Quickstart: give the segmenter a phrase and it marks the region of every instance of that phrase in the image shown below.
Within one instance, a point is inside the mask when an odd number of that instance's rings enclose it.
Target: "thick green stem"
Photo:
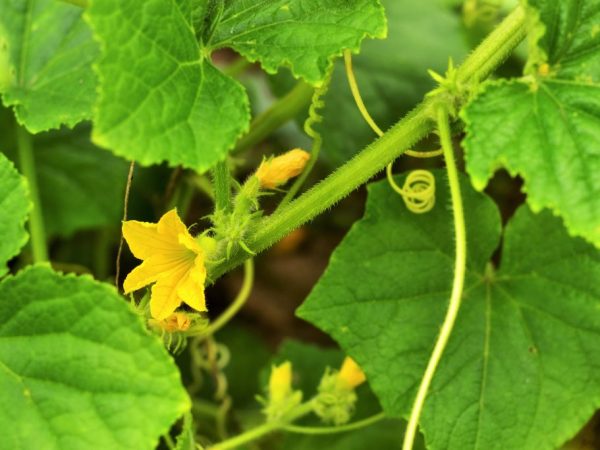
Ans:
[[[259,143],[267,137],[275,130],[293,118],[305,108],[310,102],[313,92],[313,87],[300,80],[291,91],[282,98],[275,102],[270,108],[254,119],[250,126],[250,131],[238,141],[233,153],[237,153],[248,149]]]
[[[300,405],[287,417],[285,421],[279,421],[267,422],[257,427],[251,429],[239,435],[221,442],[207,449],[208,450],[227,450],[236,448],[242,445],[258,439],[272,432],[285,427],[290,423],[313,412],[313,401],[309,401]]]
[[[413,405],[404,437],[403,450],[412,450],[415,437],[417,433],[419,421],[428,391],[454,326],[459,309],[463,290],[466,267],[466,231],[463,206],[457,167],[454,158],[448,113],[445,107],[440,107],[437,116],[437,124],[447,169],[448,178],[450,189],[454,224],[456,249],[453,286],[447,313],[431,356],[420,384]]]
[[[36,263],[48,261],[48,256],[45,229],[40,200],[37,180],[37,176],[33,151],[32,137],[22,126],[16,125],[18,153],[20,169],[27,180],[29,186],[30,196],[33,204],[29,219],[29,228],[31,239],[31,245],[33,260]]]
[[[217,163],[215,167],[212,170],[213,186],[214,186],[213,190],[215,197],[215,211],[222,211],[229,212],[231,209],[231,177],[227,160],[225,160]]]
[[[321,182],[289,204],[272,215],[259,221],[246,242],[253,251],[259,252],[269,247],[298,227],[332,206],[370,178],[399,156],[408,148],[433,131],[436,116],[434,106],[439,100],[430,96],[382,136]],[[523,10],[519,7],[500,24],[469,56],[458,70],[458,78],[463,84],[482,80],[500,65],[525,36],[525,16]],[[243,252],[239,251],[230,258],[212,268],[209,274],[210,278],[214,280],[243,262],[249,256]]]

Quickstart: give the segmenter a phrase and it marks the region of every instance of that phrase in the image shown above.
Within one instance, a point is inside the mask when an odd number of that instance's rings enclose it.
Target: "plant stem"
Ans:
[[[31,238],[31,247],[34,264],[48,261],[48,256],[45,229],[37,181],[37,175],[33,151],[32,136],[22,127],[17,124],[16,127],[18,154],[20,168],[28,183],[32,204],[32,208],[29,219],[29,230]]]
[[[226,159],[217,163],[212,170],[212,175],[214,188],[215,202],[215,211],[222,211],[229,212],[231,209],[231,177],[227,160]]]
[[[317,435],[332,434],[352,431],[369,426],[382,420],[386,417],[385,413],[381,412],[370,417],[351,423],[345,425],[329,427],[313,427],[289,425],[283,428],[283,430],[288,432],[312,435]]]
[[[257,427],[251,429],[243,433],[207,448],[207,450],[227,450],[236,448],[242,445],[253,441],[265,435],[277,430],[285,427],[290,423],[300,418],[309,414],[313,411],[313,401],[309,401],[300,405],[283,421],[279,421],[267,422]]]
[[[314,90],[312,86],[300,80],[291,91],[282,98],[277,101],[268,109],[252,121],[249,132],[239,140],[232,153],[237,153],[248,149],[260,142],[268,136],[274,131],[294,117],[306,107],[309,103]]]
[[[451,196],[455,234],[456,249],[453,285],[448,309],[440,332],[419,387],[411,412],[404,439],[403,450],[408,450],[412,449],[424,403],[432,380],[452,332],[460,306],[464,283],[466,264],[466,232],[463,207],[457,168],[454,158],[448,114],[447,109],[443,106],[438,109],[437,120],[438,130],[446,164]]]
[[[332,206],[370,178],[403,153],[408,148],[431,132],[434,126],[435,116],[434,105],[440,101],[434,97],[429,97],[395,125],[390,130],[321,182],[275,213],[257,222],[253,232],[245,243],[256,252],[261,252],[298,227]],[[458,70],[458,79],[464,82],[479,81],[487,76],[504,61],[508,54],[518,45],[525,35],[525,16],[520,6],[504,20],[469,56]],[[239,250],[227,260],[212,267],[209,276],[213,281],[224,273],[234,268],[248,258],[247,254]]]
[[[245,303],[251,293],[254,279],[254,266],[253,259],[251,258],[244,261],[244,277],[242,286],[236,297],[229,307],[206,329],[198,333],[199,336],[209,336],[214,334],[230,321]],[[188,335],[193,337],[193,334]]]

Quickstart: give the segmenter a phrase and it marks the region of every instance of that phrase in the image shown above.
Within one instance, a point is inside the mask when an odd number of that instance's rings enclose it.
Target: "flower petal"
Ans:
[[[132,292],[150,284],[162,278],[171,278],[175,276],[178,282],[194,264],[189,252],[185,252],[175,257],[171,255],[157,254],[147,259],[141,264],[132,270],[124,280],[123,287],[125,294]]]
[[[176,209],[172,209],[161,217],[157,224],[132,220],[123,222],[122,229],[123,235],[135,257],[144,260],[156,254],[167,254],[181,252],[184,248],[179,241],[179,235],[182,233],[188,233],[187,229],[180,219],[177,214]]]
[[[207,311],[205,300],[204,289],[204,285],[206,277],[206,269],[204,265],[204,259],[203,255],[200,255],[195,258],[194,265],[185,276],[177,287],[177,292],[180,299],[192,308],[198,311]]]
[[[181,300],[177,293],[176,285],[173,284],[173,277],[165,277],[167,278],[162,278],[152,287],[150,303],[150,311],[153,318],[157,320],[164,320],[172,314],[181,303]]]

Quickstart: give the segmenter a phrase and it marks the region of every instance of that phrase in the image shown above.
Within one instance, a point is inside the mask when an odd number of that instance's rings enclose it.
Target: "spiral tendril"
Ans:
[[[386,168],[387,179],[390,185],[402,198],[408,210],[417,214],[421,214],[429,211],[435,206],[435,179],[432,173],[426,170],[415,170],[410,172],[407,177],[403,186],[401,188],[395,181],[392,174],[392,162]],[[369,113],[362,99],[352,67],[352,57],[350,51],[346,49],[344,56],[346,73],[352,94],[356,104],[362,116],[372,129],[378,136],[382,136],[384,133],[375,122]],[[406,150],[404,153],[410,156],[420,158],[428,158],[437,156],[442,154],[443,149],[431,151],[422,151]]]

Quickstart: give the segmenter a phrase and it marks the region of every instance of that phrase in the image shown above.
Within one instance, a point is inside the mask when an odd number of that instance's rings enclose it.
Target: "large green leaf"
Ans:
[[[494,171],[501,166],[525,179],[524,189],[528,195],[528,202],[535,211],[548,208],[561,215],[572,234],[582,236],[600,247],[600,122],[600,0],[574,0],[556,1],[530,0],[530,16],[539,20],[531,32],[534,46],[529,64],[529,75],[521,79],[488,83],[482,91],[463,113],[467,131],[466,147],[467,169],[476,188],[483,189]]]
[[[30,131],[34,133],[52,128],[57,128],[62,124],[72,126],[84,119],[90,118],[95,95],[95,77],[90,66],[98,54],[97,47],[92,38],[89,28],[82,19],[82,9],[56,0],[3,0],[0,4],[0,91],[5,105],[14,107],[17,118]]]
[[[72,131],[62,131],[40,135],[35,141],[35,151],[36,165],[40,188],[40,195],[46,230],[49,235],[69,236],[77,230],[118,224],[122,215],[123,201],[128,165],[125,161],[91,144],[87,127]]]
[[[0,426],[2,430],[2,447],[15,449],[155,449],[160,435],[165,433],[176,419],[189,409],[190,403],[174,363],[156,338],[148,334],[137,317],[111,287],[95,282],[87,277],[61,276],[43,265],[28,269],[0,283]]]
[[[446,7],[440,6],[438,0],[383,0],[388,20],[389,36],[384,40],[368,40],[362,46],[360,55],[353,56],[353,67],[364,102],[378,125],[384,130],[388,128],[419,102],[427,91],[433,88],[435,83],[427,73],[427,68],[442,72],[446,68],[449,55],[457,62],[469,51],[460,26],[460,18]],[[336,167],[343,163],[372,141],[376,136],[360,114],[351,95],[342,61],[337,61],[331,86],[325,98],[324,121],[316,127],[323,135],[323,158]]]
[[[28,235],[24,228],[31,206],[25,179],[19,174],[12,164],[4,155],[0,153],[0,269],[0,276],[3,276],[7,271],[6,262],[17,255],[28,239]]]
[[[560,222],[546,211],[537,215],[522,206],[505,231],[500,269],[495,270],[488,262],[499,240],[499,217],[491,200],[470,190],[467,181],[462,182],[467,224],[469,261],[462,307],[449,343],[433,381],[420,424],[430,449],[471,449],[536,450],[553,449],[574,434],[600,404],[600,254],[583,240],[570,238]],[[366,216],[356,224],[332,256],[329,268],[298,313],[330,334],[365,369],[369,383],[390,415],[407,416],[446,311],[452,282],[454,254],[453,228],[447,189],[439,186],[435,208],[424,216],[407,212],[402,201],[384,181],[370,186]]]
[[[366,37],[384,38],[386,34],[386,25],[384,12],[378,0],[229,0],[226,5],[209,43],[209,48],[231,47],[251,61],[260,61],[263,68],[270,73],[275,73],[280,66],[288,65],[296,77],[301,77],[310,83],[316,85],[322,81],[333,57],[341,55],[344,48],[358,51],[361,41]]]
[[[247,96],[240,84],[224,75],[211,65],[197,41],[192,26],[192,15],[188,1],[154,0],[145,1],[142,8],[137,0],[105,0],[93,2],[88,11],[88,18],[102,47],[102,56],[96,68],[100,79],[99,95],[92,139],[99,145],[109,148],[117,154],[145,165],[166,161],[171,165],[180,165],[202,171],[222,159],[248,125],[249,117]]]

